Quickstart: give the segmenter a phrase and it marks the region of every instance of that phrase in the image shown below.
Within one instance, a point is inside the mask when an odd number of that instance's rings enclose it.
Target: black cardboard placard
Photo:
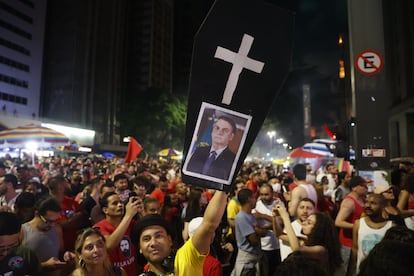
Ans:
[[[263,122],[288,74],[292,50],[293,14],[289,11],[271,5],[259,0],[217,0],[210,11],[195,37],[190,82],[183,164],[182,169],[184,182],[190,184],[208,188],[229,191],[232,183],[259,131]],[[227,149],[219,154],[213,162],[215,169],[203,170],[203,165],[210,157],[213,129],[222,132],[226,132],[226,127],[234,123],[236,127]],[[196,158],[198,163],[194,163]]]

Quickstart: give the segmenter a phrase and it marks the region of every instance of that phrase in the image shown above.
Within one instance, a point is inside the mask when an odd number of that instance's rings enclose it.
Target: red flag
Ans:
[[[132,137],[130,137],[130,141],[128,146],[128,150],[124,161],[128,163],[135,160],[137,156],[142,150],[143,149],[141,145]]]
[[[332,132],[328,126],[326,125],[323,126],[325,132],[327,133],[330,138],[335,140],[336,138],[336,134]]]

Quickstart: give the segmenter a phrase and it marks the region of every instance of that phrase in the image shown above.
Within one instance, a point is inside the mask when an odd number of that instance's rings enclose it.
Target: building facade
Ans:
[[[385,45],[387,60],[386,60],[390,97],[389,122],[390,143],[391,157],[408,156],[414,156],[414,70],[412,64],[414,64],[414,2],[410,1],[383,1],[384,17],[384,25]]]
[[[43,53],[46,6],[46,0],[0,0],[0,98],[1,114],[5,116],[18,117],[38,118],[40,110],[41,82]]]
[[[127,70],[127,95],[126,100],[130,97],[137,97],[140,93],[145,92],[150,88],[165,90],[172,93],[173,39],[173,32],[174,6],[172,0],[137,0],[129,2],[128,14],[129,18],[128,23],[128,47]]]
[[[118,115],[120,99],[125,87],[125,57],[126,13],[127,1],[93,0],[89,1],[73,0],[64,0],[60,1],[49,1],[46,28],[46,36],[44,60],[42,104],[42,115],[50,120],[54,120],[71,124],[73,126],[96,130],[95,144],[120,144]]]

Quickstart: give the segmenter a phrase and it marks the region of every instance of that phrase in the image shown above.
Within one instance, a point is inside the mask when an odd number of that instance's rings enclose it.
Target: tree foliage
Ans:
[[[184,137],[187,107],[187,97],[182,95],[175,95],[165,91],[156,89],[149,89],[146,93],[140,94],[139,97],[127,99],[124,110],[121,110],[120,114],[121,134],[124,136],[134,136],[140,143],[146,152],[152,155],[164,148],[171,147],[182,151]]]

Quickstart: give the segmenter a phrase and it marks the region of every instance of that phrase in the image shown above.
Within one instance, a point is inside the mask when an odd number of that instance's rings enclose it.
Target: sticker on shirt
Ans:
[[[125,257],[130,257],[131,255],[131,244],[130,239],[126,236],[124,236],[120,242],[120,249]]]
[[[23,268],[24,263],[24,259],[20,256],[14,256],[16,257],[12,257],[8,262],[8,267],[13,270],[15,270]]]

